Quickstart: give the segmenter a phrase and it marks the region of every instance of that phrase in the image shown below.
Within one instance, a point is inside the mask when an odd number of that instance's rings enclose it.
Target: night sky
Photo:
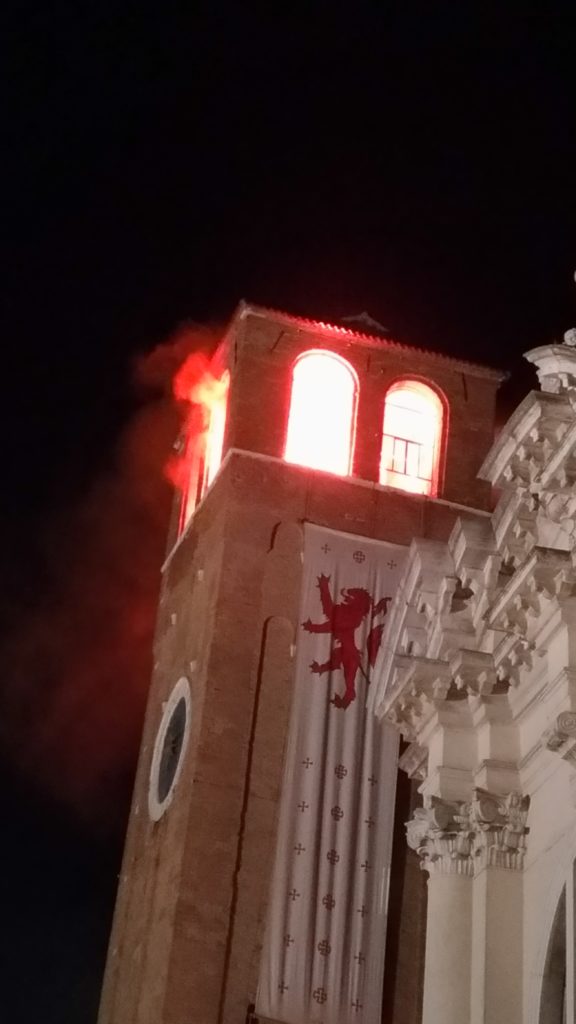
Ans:
[[[504,415],[534,382],[520,353],[556,339],[576,323],[576,171],[576,17],[571,3],[524,4],[522,15],[506,15],[507,4],[313,3],[294,8],[168,2],[9,0],[1,14],[5,111],[2,121],[2,403],[4,458],[0,679],[0,743],[4,798],[1,888],[0,974],[3,1014],[13,1024],[94,1024],[149,667],[149,647],[170,494],[161,472],[179,421],[166,396],[166,379],[183,344],[198,345],[230,316],[239,298],[327,321],[366,310],[399,340],[481,361],[513,372],[501,400]]]

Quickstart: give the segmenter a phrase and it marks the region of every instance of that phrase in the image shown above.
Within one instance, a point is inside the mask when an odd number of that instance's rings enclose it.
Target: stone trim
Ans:
[[[181,775],[187,749],[190,732],[192,706],[190,688],[187,678],[182,676],[178,680],[166,702],[162,705],[162,718],[156,736],[151,760],[148,783],[148,811],[150,819],[154,822],[159,821],[172,802],[177,784]],[[172,716],[176,707],[181,700],[185,703],[186,713],[183,737],[176,768],[168,791],[161,801],[158,797],[158,782],[165,739]]]

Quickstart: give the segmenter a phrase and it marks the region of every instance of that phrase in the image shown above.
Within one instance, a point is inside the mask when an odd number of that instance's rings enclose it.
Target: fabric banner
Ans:
[[[406,548],[306,525],[300,624],[295,656],[295,689],[281,801],[276,857],[256,1011],[260,1015],[285,1024],[372,1024],[380,1020],[388,885],[392,838],[398,745],[394,729],[380,722],[365,709],[370,677],[380,645],[387,612],[397,588],[406,552]]]

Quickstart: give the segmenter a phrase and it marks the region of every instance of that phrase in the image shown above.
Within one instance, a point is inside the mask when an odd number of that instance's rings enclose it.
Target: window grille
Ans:
[[[431,388],[419,381],[407,380],[396,383],[388,392],[385,403],[380,472],[380,483],[415,493],[433,495],[437,494],[439,457],[442,437],[443,411],[441,400]]]

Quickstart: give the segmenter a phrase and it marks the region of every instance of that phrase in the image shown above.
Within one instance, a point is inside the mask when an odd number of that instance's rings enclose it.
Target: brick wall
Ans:
[[[230,457],[166,568],[155,653],[155,674],[150,695],[100,1019],[105,1024],[237,1024],[254,999],[270,877],[292,681],[290,647],[296,631],[301,565],[299,554],[301,523],[306,520],[366,536],[408,544],[414,535],[447,538],[459,510],[449,505],[240,453]],[[151,752],[164,701],[180,675],[188,676],[192,690],[192,736],[172,807],[155,825],[147,817],[147,793]],[[402,964],[413,966],[413,944],[421,933],[421,877],[408,857],[401,870],[403,876],[402,931],[397,937],[398,965],[394,990],[394,1024],[415,1024],[416,1018],[406,1005],[414,996],[414,974],[402,982]]]

